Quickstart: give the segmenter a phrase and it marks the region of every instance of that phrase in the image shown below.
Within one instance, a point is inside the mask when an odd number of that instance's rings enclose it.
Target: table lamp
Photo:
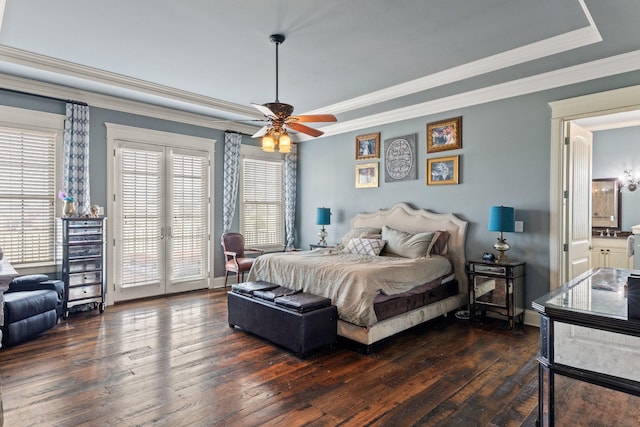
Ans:
[[[318,245],[321,246],[327,246],[326,238],[328,234],[325,229],[324,225],[330,225],[330,220],[331,212],[329,208],[320,207],[322,208],[317,208],[316,219],[316,225],[322,225],[321,231],[317,234],[320,238]]]
[[[508,257],[504,253],[511,248],[510,246],[503,237],[503,232],[514,232],[515,228],[515,210],[513,207],[497,206],[491,206],[489,216],[488,231],[499,231],[501,235],[497,238],[497,242],[493,246],[499,253],[497,260],[499,262],[508,261]]]

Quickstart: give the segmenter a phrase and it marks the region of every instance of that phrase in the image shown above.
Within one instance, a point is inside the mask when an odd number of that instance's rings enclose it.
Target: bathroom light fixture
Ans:
[[[624,176],[619,179],[620,187],[620,192],[635,192],[639,187],[640,183],[640,179],[632,174],[632,170],[627,168],[624,172]]]
[[[493,247],[499,252],[496,262],[508,261],[508,257],[504,253],[511,248],[510,246],[503,237],[503,232],[515,232],[515,210],[513,207],[497,206],[492,206],[490,210],[488,227],[488,231],[499,231],[500,235]]]

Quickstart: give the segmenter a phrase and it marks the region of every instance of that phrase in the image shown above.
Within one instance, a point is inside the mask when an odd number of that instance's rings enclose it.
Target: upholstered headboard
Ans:
[[[415,209],[404,203],[398,203],[388,210],[383,209],[372,213],[361,213],[355,216],[352,221],[352,228],[363,227],[375,227],[380,228],[384,225],[399,230],[413,233],[429,231],[447,230],[450,234],[448,245],[448,255],[453,265],[455,275],[459,283],[460,292],[468,293],[468,281],[465,270],[466,259],[465,248],[467,222],[460,219],[452,213],[440,214],[423,209]]]

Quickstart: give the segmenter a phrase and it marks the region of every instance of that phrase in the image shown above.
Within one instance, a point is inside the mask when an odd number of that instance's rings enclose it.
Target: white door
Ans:
[[[115,177],[114,260],[115,286],[114,301],[120,301],[204,288],[208,287],[209,196],[208,183],[209,164],[208,153],[168,146],[138,143],[118,140],[115,144]]]
[[[567,168],[566,184],[567,195],[564,199],[566,220],[565,225],[565,264],[563,283],[590,269],[591,229],[591,190],[592,150],[592,133],[572,123],[568,122],[565,129],[566,150]]]

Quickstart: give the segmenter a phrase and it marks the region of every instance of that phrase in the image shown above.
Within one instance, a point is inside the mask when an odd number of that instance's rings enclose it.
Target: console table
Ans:
[[[540,313],[539,395],[538,420],[539,425],[554,426],[554,375],[560,375],[640,397],[640,371],[638,363],[640,359],[640,320],[628,319],[625,286],[630,270],[604,268],[590,270],[550,293],[533,301],[532,307]]]

